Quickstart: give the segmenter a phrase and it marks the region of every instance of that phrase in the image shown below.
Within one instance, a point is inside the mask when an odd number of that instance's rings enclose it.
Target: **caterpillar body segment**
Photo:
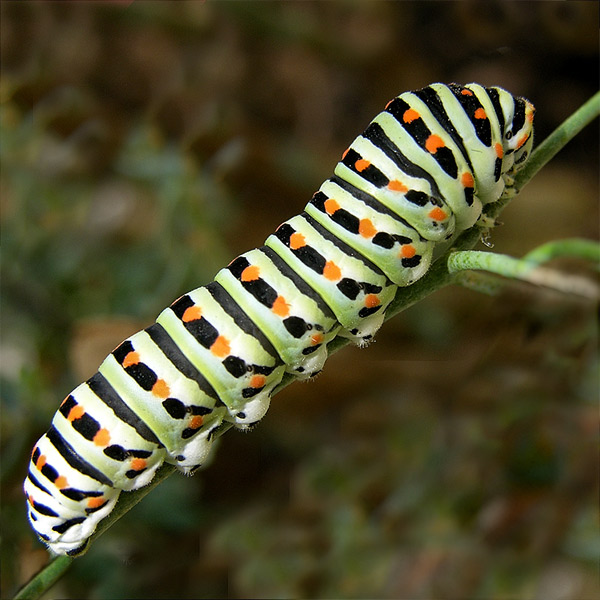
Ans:
[[[217,431],[228,422],[243,430],[260,420],[267,411],[272,393],[287,371],[299,379],[311,378],[322,369],[327,357],[327,343],[341,335],[363,345],[375,335],[399,286],[411,285],[428,271],[435,248],[481,220],[482,207],[509,192],[515,173],[529,157],[533,142],[533,104],[496,86],[436,84],[394,98],[345,151],[331,178],[325,181],[300,214],[282,223],[263,245],[236,258],[207,285],[183,295],[160,314],[154,324],[124,341],[104,360],[97,373],[64,398],[46,434],[34,446],[24,487],[31,526],[53,553],[75,555],[84,552],[98,523],[110,513],[120,493],[147,485],[163,462],[173,463],[184,473],[191,473],[207,460]]]
[[[213,282],[207,286],[199,288],[183,296],[159,315],[157,321],[165,330],[198,370],[202,372],[228,410],[229,416],[237,425],[248,425],[260,420],[268,408],[272,389],[281,381],[285,370],[284,364],[275,349],[262,332],[233,300],[220,284]]]
[[[375,198],[398,216],[406,220],[426,239],[438,242],[450,238],[455,229],[455,217],[429,173],[419,165],[413,162],[385,135],[386,130],[374,121],[351,145],[333,172],[342,181],[356,188],[367,195]],[[374,164],[363,157],[378,154],[379,162]],[[386,153],[379,149],[385,147]]]
[[[105,375],[115,388],[129,391],[130,405],[151,429],[156,432],[160,443],[165,449],[167,462],[173,463],[186,474],[205,460],[210,449],[211,434],[220,426],[227,412],[217,394],[204,377],[190,365],[182,364],[185,357],[177,355],[178,347],[173,345],[166,331],[158,323],[133,335],[117,347],[101,366],[99,372]],[[169,358],[165,351],[171,352]]]
[[[243,303],[246,314],[253,320],[273,345],[286,366],[286,370],[301,379],[312,377],[322,370],[327,354],[326,346],[339,332],[340,326],[331,310],[318,294],[271,248],[264,246],[239,256],[216,275],[215,280],[225,288],[237,302]]]
[[[266,244],[281,256],[321,297],[326,298],[338,321],[343,326],[340,335],[348,336],[360,343],[371,338],[381,325],[385,308],[393,299],[396,289],[379,268],[333,235],[306,213],[302,213],[280,225],[276,232],[267,239]]]
[[[305,208],[305,212],[311,216],[329,231],[379,267],[390,281],[399,286],[409,285],[421,277],[428,270],[431,260],[434,243],[426,240],[402,218],[396,215],[369,205],[357,199],[350,193],[331,180],[327,180]]]

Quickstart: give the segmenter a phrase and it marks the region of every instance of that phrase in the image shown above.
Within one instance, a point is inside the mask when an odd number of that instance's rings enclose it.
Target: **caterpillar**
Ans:
[[[327,356],[327,343],[341,335],[362,346],[374,337],[399,286],[409,286],[428,271],[436,245],[477,224],[487,225],[481,209],[510,191],[514,174],[526,162],[533,144],[533,104],[498,87],[436,83],[393,98],[343,154],[333,173],[312,197],[302,213],[282,223],[262,246],[240,255],[216,275],[214,281],[182,296],[160,314],[155,323],[124,341],[103,361],[96,374],[65,397],[45,434],[34,446],[24,487],[30,524],[52,553],[73,555],[83,554],[98,523],[111,512],[121,491],[130,491],[148,484],[165,460],[189,475],[206,460],[218,429],[228,422],[243,430],[258,422],[268,410],[271,394],[286,372],[305,380],[321,371]]]

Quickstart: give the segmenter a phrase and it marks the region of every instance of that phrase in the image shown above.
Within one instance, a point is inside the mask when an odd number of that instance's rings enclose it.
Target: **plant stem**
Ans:
[[[575,257],[595,262],[600,266],[600,245],[594,241],[576,238],[548,242],[536,248],[522,258],[530,264],[541,264],[559,257]]]
[[[566,293],[593,300],[598,299],[598,288],[596,284],[584,278],[541,267],[536,262],[532,262],[526,258],[518,259],[502,254],[473,250],[452,252],[448,258],[448,268],[450,273],[458,273],[462,271],[475,269],[482,270],[509,278],[525,281]],[[561,242],[556,242],[551,245],[557,256],[563,254],[575,255],[574,248],[567,245],[567,253],[561,253],[559,247]],[[545,252],[538,252],[541,247],[529,254],[548,260],[552,257]],[[589,255],[593,254],[592,249],[586,244],[582,244],[583,250]],[[595,254],[600,256],[600,246],[592,242],[588,242],[590,246],[595,246]]]
[[[34,600],[38,598],[61,578],[70,565],[73,559],[67,556],[58,556],[54,558],[41,570],[22,588],[17,593],[14,597],[14,600]]]

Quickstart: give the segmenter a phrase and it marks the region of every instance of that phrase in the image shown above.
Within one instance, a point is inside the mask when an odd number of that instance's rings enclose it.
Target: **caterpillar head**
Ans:
[[[522,166],[530,154],[533,143],[533,126],[535,107],[525,98],[512,96],[505,92],[510,99],[503,98],[502,105],[505,118],[505,125],[503,135],[503,143],[505,158],[504,172],[515,172]]]

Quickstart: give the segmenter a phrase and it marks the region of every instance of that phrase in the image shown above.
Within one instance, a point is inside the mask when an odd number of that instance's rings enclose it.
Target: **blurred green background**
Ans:
[[[75,385],[92,374],[106,354],[124,338],[145,325],[180,294],[205,283],[234,256],[260,244],[280,222],[300,211],[350,142],[393,95],[437,81],[501,85],[536,104],[536,136],[539,141],[598,89],[598,6],[591,2],[344,2],[1,2],[1,36],[2,416],[2,597],[9,596],[47,561],[47,554],[28,527],[21,487],[32,443],[45,431],[60,401]],[[317,381],[290,386],[275,398],[266,419],[251,434],[227,433],[210,465],[189,480],[175,474],[104,535],[45,597],[50,598],[161,598],[242,597],[591,600],[598,597],[598,386],[596,306],[516,284],[494,299],[460,289],[445,289],[387,324],[368,350],[347,348],[333,356]],[[492,235],[496,250],[519,256],[544,241],[577,235],[598,239],[598,123],[581,133],[515,200]],[[556,266],[585,273],[585,265],[567,263]]]

